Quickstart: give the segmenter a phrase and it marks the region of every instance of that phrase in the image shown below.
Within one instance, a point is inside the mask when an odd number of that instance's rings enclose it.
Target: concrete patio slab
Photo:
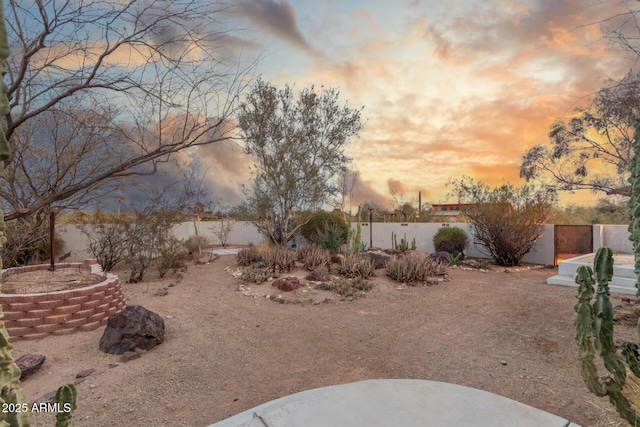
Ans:
[[[634,254],[614,254],[614,274],[609,286],[611,292],[630,294],[635,294],[636,290],[635,286],[636,280],[636,276],[634,272]],[[595,254],[590,254],[582,255],[562,261],[558,264],[558,274],[547,279],[548,284],[560,285],[578,287],[575,282],[575,278],[578,268],[584,264],[593,268],[593,263]]]
[[[208,427],[283,427],[287,426],[322,427],[400,426],[433,427],[470,426],[513,427],[580,427],[567,420],[513,400],[484,391],[458,385],[425,380],[403,379],[363,381],[309,390],[271,401],[212,425]]]
[[[240,248],[220,248],[216,249],[212,249],[210,252],[211,255],[237,255],[237,254],[240,250]]]

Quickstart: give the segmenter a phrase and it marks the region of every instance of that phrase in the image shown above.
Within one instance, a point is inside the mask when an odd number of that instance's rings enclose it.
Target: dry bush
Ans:
[[[375,267],[373,262],[370,258],[360,255],[343,258],[340,268],[340,273],[346,277],[351,278],[359,277],[365,279],[371,277],[374,273]]]
[[[304,264],[305,268],[309,270],[313,270],[322,265],[327,265],[331,263],[331,252],[314,244],[310,245],[306,245],[300,248],[296,252],[296,259]]]
[[[420,283],[425,283],[429,277],[437,276],[444,272],[444,267],[439,263],[428,258],[426,254],[417,252],[413,252],[404,256],[392,258],[386,265],[387,275],[396,281],[413,285]]]
[[[275,272],[288,272],[292,270],[295,265],[296,257],[296,252],[283,246],[273,246],[262,257],[265,267],[269,267]]]
[[[316,268],[310,272],[310,274],[305,277],[307,280],[321,282],[327,281],[330,279],[330,275],[329,268],[325,265],[321,265]]]
[[[331,283],[330,288],[335,292],[342,297],[351,297],[364,296],[366,292],[372,289],[371,283],[359,277],[348,279],[342,278],[335,281]]]
[[[262,261],[262,256],[258,250],[255,246],[249,246],[238,251],[237,258],[237,263],[242,266],[249,266],[256,262]]]

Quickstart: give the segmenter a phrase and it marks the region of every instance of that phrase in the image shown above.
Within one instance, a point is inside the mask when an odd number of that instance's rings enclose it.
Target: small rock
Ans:
[[[168,319],[172,319],[175,318],[171,315],[167,315],[166,318]]]
[[[116,362],[111,362],[113,363],[109,363],[108,367],[111,368],[113,368],[119,366],[120,364]],[[103,373],[102,371],[101,373]]]
[[[141,356],[147,353],[147,350],[146,350],[139,348],[135,348],[134,350],[137,354]]]
[[[176,286],[175,283],[171,283],[167,286],[169,287],[173,287]]]
[[[330,290],[331,288],[329,284],[327,283],[322,283],[315,285],[313,288],[316,290]]]
[[[55,403],[55,398],[57,390],[54,390],[43,395],[36,399],[35,404],[40,405],[40,404]]]
[[[78,385],[85,381],[87,379],[85,378],[79,378],[75,379],[73,383],[74,385]]]
[[[280,296],[272,295],[268,298],[272,301],[280,303],[285,303],[285,300]]]
[[[161,296],[160,297],[168,295],[168,293],[169,293],[167,289],[163,288],[164,289],[160,289],[156,290],[155,294],[153,295],[157,296]]]
[[[95,368],[90,368],[80,371],[76,376],[76,378],[83,378],[88,376],[95,372]]]
[[[134,351],[128,351],[124,353],[123,353],[118,360],[123,363],[126,363],[132,360],[134,360],[140,358],[141,356],[140,354]]]
[[[92,385],[89,385],[90,390],[91,389],[95,389],[97,386],[94,384],[90,384]]]

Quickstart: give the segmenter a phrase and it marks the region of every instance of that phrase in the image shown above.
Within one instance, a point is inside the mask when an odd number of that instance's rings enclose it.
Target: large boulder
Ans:
[[[392,255],[379,248],[369,248],[364,254],[364,256],[370,259],[373,262],[375,270],[376,269],[386,268],[387,263],[392,257]]]
[[[99,347],[101,351],[111,354],[122,354],[126,352],[135,350],[136,348],[148,350],[163,342],[165,329],[164,322],[162,318],[157,314],[139,305],[128,306],[121,312],[109,316],[105,330],[100,340]]]
[[[295,277],[284,277],[274,281],[272,285],[273,287],[277,287],[280,291],[289,292],[298,289],[300,286],[299,278]]]

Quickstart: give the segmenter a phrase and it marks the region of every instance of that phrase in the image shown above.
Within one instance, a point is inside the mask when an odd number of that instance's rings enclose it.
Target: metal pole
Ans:
[[[49,232],[50,242],[50,246],[51,264],[48,271],[55,271],[55,211],[50,210],[49,218],[50,234]]]
[[[372,219],[372,215],[373,209],[369,209],[369,221],[370,239],[370,243],[369,247],[371,248],[373,247],[372,242],[372,223],[373,225]]]

